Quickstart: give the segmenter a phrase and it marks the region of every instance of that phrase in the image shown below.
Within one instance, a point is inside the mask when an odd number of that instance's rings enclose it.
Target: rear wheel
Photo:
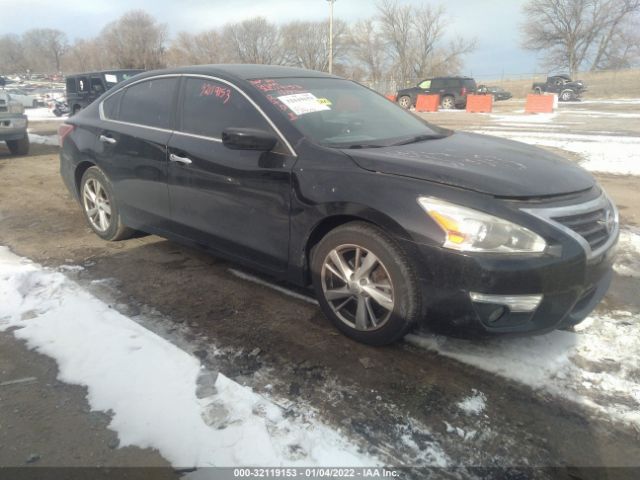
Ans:
[[[409,109],[411,106],[411,98],[408,96],[403,96],[398,99],[398,103],[402,108]]]
[[[99,236],[105,240],[112,241],[122,240],[131,237],[135,231],[124,225],[121,219],[111,183],[106,176],[99,168],[94,166],[87,169],[82,178],[80,192],[83,209],[86,218],[92,230]]]
[[[534,89],[534,93],[539,95],[543,93],[542,92],[541,88],[537,87]]]
[[[416,272],[407,255],[394,240],[379,228],[363,222],[353,222],[337,228],[326,235],[313,250],[311,264],[314,287],[322,310],[338,329],[351,338],[370,345],[386,345],[402,338],[417,321],[419,316],[421,301]]]
[[[24,138],[17,140],[10,140],[6,141],[7,146],[10,151],[12,155],[27,155],[29,151],[30,145],[28,134],[25,134]]]
[[[444,109],[453,109],[455,108],[455,104],[454,97],[449,95],[447,95],[442,98],[441,103],[441,107]]]

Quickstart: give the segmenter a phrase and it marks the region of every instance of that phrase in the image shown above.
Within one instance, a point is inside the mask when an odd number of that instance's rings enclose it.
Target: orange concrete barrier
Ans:
[[[416,112],[437,112],[439,107],[440,101],[440,95],[430,95],[418,94],[416,102]]]
[[[394,102],[396,102],[396,94],[386,94],[385,97],[391,101]]]
[[[555,95],[539,94],[528,94],[526,99],[525,110],[526,113],[553,113],[554,109],[555,99]]]
[[[493,104],[493,95],[475,95],[469,94],[467,96],[466,107],[466,111],[470,113],[491,113]]]

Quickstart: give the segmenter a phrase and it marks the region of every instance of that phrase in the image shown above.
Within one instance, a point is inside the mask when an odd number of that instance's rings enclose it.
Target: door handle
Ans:
[[[112,144],[116,144],[117,142],[117,140],[111,137],[104,135],[100,135],[99,138],[100,141],[104,143]]]
[[[187,165],[188,165],[192,164],[192,160],[190,158],[186,157],[179,156],[172,153],[169,156],[169,160],[173,162],[182,164]]]

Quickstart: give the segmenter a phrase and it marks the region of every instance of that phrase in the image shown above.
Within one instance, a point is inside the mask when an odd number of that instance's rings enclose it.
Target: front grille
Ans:
[[[576,239],[584,248],[589,259],[599,255],[612,245],[618,234],[619,229],[617,209],[604,193],[597,198],[584,203],[557,207],[522,209],[525,211],[553,225]]]
[[[611,223],[608,231],[607,226],[607,221],[608,215],[612,215],[611,209],[601,208],[596,210],[580,214],[556,217],[552,217],[552,219],[570,229],[578,234],[587,241],[592,250],[596,250],[607,242],[611,233]]]

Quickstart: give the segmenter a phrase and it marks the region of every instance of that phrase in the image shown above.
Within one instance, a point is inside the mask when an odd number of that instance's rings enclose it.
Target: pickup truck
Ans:
[[[581,80],[573,81],[571,79],[568,75],[556,75],[547,77],[546,82],[534,82],[532,88],[534,92],[539,94],[544,93],[556,93],[560,101],[572,101],[579,100],[584,92],[587,90],[586,85]]]
[[[28,122],[27,117],[24,113],[24,106],[20,103],[12,99],[10,94],[0,89],[0,142],[5,141],[12,155],[26,155],[29,151],[29,139],[27,131]]]

